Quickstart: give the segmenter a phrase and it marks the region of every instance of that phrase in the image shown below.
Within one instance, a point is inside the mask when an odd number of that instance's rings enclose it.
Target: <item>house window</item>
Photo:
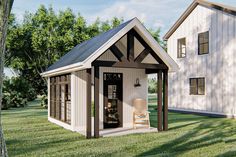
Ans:
[[[190,95],[204,95],[205,93],[205,78],[190,78]]]
[[[51,77],[50,80],[50,117],[51,117],[69,124],[71,123],[71,84],[70,75],[62,75],[60,76]]]
[[[186,57],[186,38],[180,38],[182,39],[178,39],[178,44],[177,48],[178,46],[177,50],[178,48],[178,53],[177,57],[179,58],[183,58]]]
[[[206,32],[198,34],[198,54],[200,55],[204,54],[208,54],[209,52],[209,31]]]

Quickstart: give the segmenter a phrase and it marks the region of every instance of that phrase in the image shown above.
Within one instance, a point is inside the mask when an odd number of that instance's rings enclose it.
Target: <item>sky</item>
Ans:
[[[64,10],[67,8],[71,8],[76,16],[79,12],[86,20],[88,24],[89,24],[95,21],[98,16],[102,21],[108,20],[115,16],[120,18],[124,18],[124,21],[128,20],[134,17],[139,18],[144,24],[148,28],[156,29],[160,27],[161,29],[161,35],[162,37],[175,22],[192,2],[192,0],[15,0],[13,5],[12,12],[16,14],[18,21],[22,21],[24,13],[27,11],[32,13],[36,11],[38,7],[42,4],[47,7],[52,6],[57,13],[60,10]],[[217,2],[236,7],[236,0],[211,0],[209,1]]]

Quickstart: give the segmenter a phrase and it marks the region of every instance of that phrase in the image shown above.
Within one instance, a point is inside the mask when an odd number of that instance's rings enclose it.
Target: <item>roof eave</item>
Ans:
[[[164,36],[163,39],[164,40],[166,41],[176,30],[180,25],[188,16],[195,8],[199,3],[199,0],[194,0],[191,4],[184,12],[180,17],[175,23]]]
[[[189,15],[198,5],[202,5],[203,6],[212,8],[226,12],[233,15],[236,15],[236,8],[234,7],[229,6],[218,3],[212,2],[210,2],[206,0],[194,0],[192,3],[187,9],[175,23],[164,36],[163,39],[164,41],[168,40],[171,35],[175,32],[182,23]]]
[[[72,64],[70,65],[55,69],[44,72],[40,74],[42,77],[48,77],[58,75],[67,73],[71,73],[71,72],[84,69],[86,67],[83,67],[83,63],[79,62],[79,63]]]
[[[142,35],[144,39],[154,51],[155,51],[168,67],[170,72],[174,72],[178,71],[179,67],[178,65],[169,55],[156,41],[144,26],[137,18],[137,22],[135,27],[139,30],[135,30],[138,31],[141,35],[142,33]]]

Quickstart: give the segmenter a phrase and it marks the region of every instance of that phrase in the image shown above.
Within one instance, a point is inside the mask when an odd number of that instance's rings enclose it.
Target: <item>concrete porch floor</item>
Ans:
[[[131,134],[142,133],[157,132],[157,128],[149,127],[151,128],[141,128],[141,127],[136,129],[132,128],[116,128],[108,129],[100,130],[100,136],[103,137],[119,136]]]

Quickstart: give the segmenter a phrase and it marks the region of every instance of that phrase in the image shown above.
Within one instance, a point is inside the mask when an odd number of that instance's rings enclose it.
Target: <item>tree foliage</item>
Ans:
[[[167,50],[167,46],[166,42],[161,39],[160,35],[161,29],[159,28],[156,30],[150,29],[149,31],[157,42],[161,45],[164,50]]]
[[[34,90],[29,82],[23,78],[19,77],[12,77],[11,79],[7,78],[8,79],[4,79],[3,86],[3,96],[2,109],[7,109],[11,107],[22,107],[26,106],[27,101],[31,101],[35,99],[36,97],[35,90]]]
[[[14,15],[11,15],[9,23],[9,28],[7,40],[7,45],[6,64],[16,69],[21,71],[21,76],[31,83],[37,94],[45,94],[46,90],[46,81],[40,75],[40,73],[44,72],[48,66],[52,64],[78,44],[112,28],[116,27],[123,22],[123,20],[115,17],[110,20],[105,21],[101,21],[98,17],[95,22],[87,25],[86,20],[78,13],[76,16],[69,8],[63,11],[55,12],[52,7],[46,8],[45,6],[41,5],[35,13],[27,13],[24,15],[24,19],[22,23],[17,23]],[[150,31],[156,40],[160,43],[163,43],[160,39],[160,28],[156,31]]]
[[[114,18],[110,21],[102,22],[98,19],[93,23],[87,26],[85,19],[79,14],[75,16],[71,9],[67,9],[56,14],[52,7],[46,8],[45,6],[41,5],[35,13],[27,13],[24,15],[24,19],[22,23],[17,23],[14,15],[11,15],[9,23],[9,35],[7,38],[7,45],[6,64],[12,67],[21,71],[21,76],[31,83],[37,92],[37,94],[44,94],[46,90],[46,80],[40,77],[40,73],[44,72],[48,66],[52,64],[78,44],[95,36],[102,32],[106,31],[120,24],[124,20],[122,19]]]
[[[148,93],[157,93],[157,80],[153,78],[149,78],[148,81]]]

